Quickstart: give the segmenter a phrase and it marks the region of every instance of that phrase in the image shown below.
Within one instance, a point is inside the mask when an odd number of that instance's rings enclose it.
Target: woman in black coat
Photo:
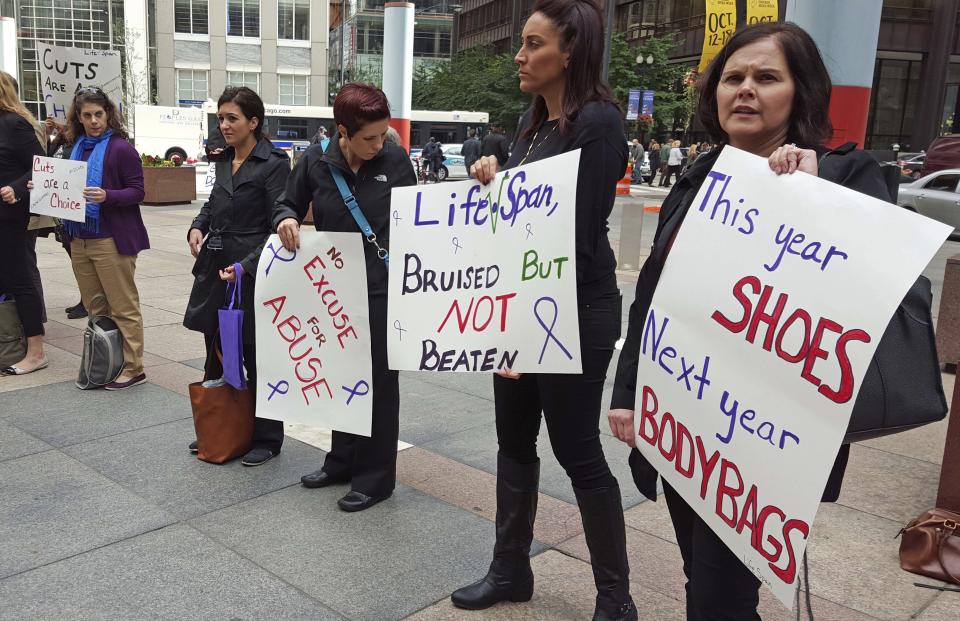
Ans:
[[[762,24],[736,33],[703,75],[698,113],[702,123],[717,141],[768,158],[771,169],[778,174],[808,173],[886,201],[891,199],[878,164],[869,154],[854,149],[853,142],[831,151],[822,146],[832,133],[828,110],[831,82],[815,44],[807,33],[794,24]],[[758,620],[759,580],[665,480],[664,495],[678,540],[687,581],[687,619],[697,621],[720,619]],[[704,180],[719,156],[721,147],[699,156],[674,186],[662,206],[652,251],[639,276],[635,299],[630,309],[628,333],[619,362],[609,418],[614,435],[635,448],[634,419],[638,368],[643,326],[672,242]],[[658,471],[634,448],[629,459],[635,482],[645,496],[655,501]],[[849,445],[843,445],[836,459],[822,500],[836,501],[849,453]]]
[[[290,170],[289,159],[285,152],[275,147],[262,133],[264,106],[259,96],[248,87],[228,87],[218,101],[218,115],[220,128],[228,146],[216,162],[216,182],[208,200],[192,223],[187,236],[191,252],[197,258],[193,271],[195,280],[183,323],[185,327],[204,333],[207,347],[208,377],[219,377],[223,372],[211,351],[218,328],[218,311],[225,303],[226,283],[241,279],[241,308],[246,312],[243,328],[244,360],[251,391],[256,388],[256,365],[254,303],[254,282],[259,258],[266,240],[272,231],[271,216],[273,205],[284,189]],[[240,462],[247,466],[261,465],[279,453],[283,440],[283,425],[281,421],[256,418],[252,447]],[[190,444],[191,452],[197,452],[197,442]],[[240,264],[240,274],[233,269],[235,262]]]
[[[0,266],[0,294],[12,295],[15,299],[18,313],[27,341],[26,357],[1,371],[5,375],[18,375],[30,373],[47,367],[48,363],[43,351],[44,328],[42,322],[43,303],[32,280],[27,257],[27,228],[29,220],[29,198],[27,182],[31,179],[33,156],[45,154],[39,126],[20,101],[16,81],[8,74],[0,70]]]

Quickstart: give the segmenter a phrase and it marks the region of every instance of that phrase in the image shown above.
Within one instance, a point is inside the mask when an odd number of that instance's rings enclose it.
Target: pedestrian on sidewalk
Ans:
[[[576,495],[597,588],[593,620],[637,620],[637,611],[630,593],[621,491],[605,459],[598,429],[604,380],[620,332],[621,300],[615,273],[616,260],[607,235],[607,220],[613,208],[617,184],[627,163],[627,144],[623,138],[621,114],[601,76],[604,28],[601,9],[594,0],[538,0],[523,29],[520,49],[515,58],[519,71],[520,90],[533,96],[533,104],[521,120],[516,145],[506,165],[506,169],[581,149],[575,208],[576,270],[582,373],[575,375],[499,372],[493,377],[498,444],[496,538],[490,571],[478,582],[455,591],[450,598],[456,607],[482,610],[502,601],[527,601],[532,597],[534,580],[529,557],[537,505],[540,463],[536,450],[542,412],[555,456],[569,476]],[[473,173],[480,183],[489,183],[501,167],[493,156],[475,162]]]
[[[650,176],[648,182],[649,187],[653,187],[654,178],[655,178],[661,166],[660,152],[661,148],[660,144],[658,143],[656,139],[651,139],[648,150],[650,162]]]
[[[69,159],[87,161],[86,222],[64,221],[64,228],[71,241],[72,266],[81,294],[82,303],[91,315],[108,315],[116,322],[122,336],[124,363],[118,378],[104,387],[108,390],[122,390],[146,382],[143,364],[144,340],[143,322],[138,290],[135,281],[137,253],[150,247],[139,205],[144,197],[143,171],[139,154],[130,143],[117,106],[100,88],[86,87],[77,91],[67,115],[68,141],[74,144]]]
[[[207,352],[207,377],[221,377],[224,371],[212,351],[219,328],[218,311],[225,303],[227,282],[242,281],[240,308],[245,311],[242,336],[244,365],[251,392],[256,390],[256,365],[254,288],[258,262],[265,243],[272,230],[272,214],[274,203],[283,191],[290,172],[289,156],[263,135],[264,105],[258,94],[248,87],[226,87],[218,101],[217,119],[226,147],[211,165],[216,167],[216,182],[207,201],[191,224],[187,237],[191,253],[197,259],[193,271],[195,279],[183,322],[184,327],[203,333]],[[284,436],[283,421],[255,417],[251,449],[240,459],[243,466],[259,466],[280,453]],[[188,446],[192,453],[199,451],[195,440]],[[240,266],[239,274],[234,266],[238,262]]]
[[[499,166],[505,166],[510,154],[508,142],[501,125],[497,124],[491,124],[489,133],[483,139],[481,143],[481,156],[496,156]]]
[[[660,151],[660,170],[661,176],[659,184],[659,187],[670,187],[667,181],[668,175],[667,175],[670,153],[672,150],[672,141],[668,139],[662,145]]]
[[[675,183],[679,178],[681,169],[683,165],[684,157],[684,151],[681,147],[681,141],[675,140],[671,146],[667,162],[667,169],[666,180],[664,187],[671,188],[671,178]],[[661,185],[665,183],[662,178]]]
[[[29,219],[29,189],[34,155],[44,155],[45,136],[36,120],[21,102],[16,81],[7,73],[0,71],[0,202],[0,294],[13,295],[27,342],[26,356],[15,364],[0,370],[5,375],[22,375],[46,368],[48,363],[43,350],[42,300],[32,279],[28,258],[27,231]]]
[[[703,126],[720,145],[726,144],[769,159],[770,168],[777,174],[791,174],[799,170],[881,199],[890,200],[879,166],[866,152],[851,149],[831,151],[822,145],[833,134],[828,114],[831,81],[813,39],[801,28],[791,23],[767,23],[737,31],[701,76],[698,116]],[[657,472],[635,447],[634,423],[638,366],[643,326],[672,242],[696,195],[720,154],[719,147],[700,156],[664,200],[652,251],[640,273],[634,301],[630,310],[628,332],[619,363],[608,422],[614,435],[634,448],[629,461],[638,487],[647,498],[656,500]],[[663,482],[664,495],[680,548],[686,577],[687,619],[693,621],[712,619],[761,619],[757,613],[760,581],[667,482]],[[849,453],[849,444],[840,447],[822,501],[836,501]],[[829,152],[831,165],[828,172],[817,163]]]
[[[468,177],[471,173],[472,164],[477,161],[481,155],[481,144],[480,140],[476,138],[476,129],[470,129],[468,132],[468,138],[464,143],[461,150],[461,154],[464,159],[464,164],[468,173]]]
[[[304,487],[315,488],[349,482],[352,490],[338,501],[339,508],[348,512],[364,510],[391,496],[395,487],[397,450],[399,430],[399,391],[398,372],[389,369],[387,359],[387,273],[385,249],[376,244],[390,238],[390,201],[392,188],[416,185],[417,179],[407,153],[402,147],[385,143],[384,138],[390,118],[389,103],[383,91],[372,85],[351,82],[340,89],[333,106],[336,128],[327,150],[309,149],[294,169],[274,209],[273,220],[285,248],[293,252],[299,245],[299,227],[312,200],[316,230],[357,233],[360,227],[347,207],[334,179],[334,171],[342,175],[377,238],[364,244],[371,337],[373,403],[371,436],[367,437],[336,431],[332,435],[332,446],[321,469],[303,476],[301,480]]]

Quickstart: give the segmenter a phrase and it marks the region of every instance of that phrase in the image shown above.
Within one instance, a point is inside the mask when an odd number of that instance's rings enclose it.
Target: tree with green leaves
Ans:
[[[491,48],[479,47],[461,51],[447,63],[434,69],[419,68],[413,76],[413,107],[417,109],[482,111],[489,112],[491,122],[502,125],[509,133],[515,130],[520,117],[529,105],[529,97],[519,90],[516,65],[511,54],[495,54]]]
[[[654,102],[654,134],[671,137],[688,131],[696,100],[693,87],[689,82],[688,75],[690,67],[682,64],[669,63],[670,54],[677,43],[675,33],[646,38],[635,48],[629,47],[622,33],[615,33],[612,39],[608,80],[617,101],[625,113],[630,89],[643,89],[655,91]],[[638,64],[635,58],[652,56],[653,64]],[[638,125],[628,122],[627,127],[638,135],[642,133]]]

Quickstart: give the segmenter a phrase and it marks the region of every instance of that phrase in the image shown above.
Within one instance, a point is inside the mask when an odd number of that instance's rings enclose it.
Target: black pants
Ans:
[[[29,216],[24,206],[22,213],[5,215],[0,221],[0,294],[12,295],[15,299],[18,313],[26,338],[44,334],[43,321],[43,304],[32,279],[28,258],[27,239],[27,227]],[[22,207],[3,204],[0,208],[12,211],[20,211]]]
[[[687,621],[760,621],[757,611],[760,582],[753,574],[668,483],[664,482],[664,493],[682,556],[684,573],[687,579],[686,588]]]
[[[352,480],[351,489],[370,496],[384,496],[392,492],[395,486],[396,474],[397,444],[399,433],[399,385],[398,372],[389,370],[387,362],[387,295],[369,297],[372,359],[372,383],[373,393],[371,438],[337,431],[332,433],[332,447],[325,460],[323,470],[331,476],[337,478],[346,477]]]
[[[27,232],[27,241],[26,245],[27,257],[27,264],[31,275],[31,279],[35,286],[40,300],[41,308],[41,319],[42,323],[46,323],[47,321],[42,280],[38,267],[38,260],[36,252],[36,244],[39,233],[39,229],[33,230]]]
[[[282,421],[256,417],[254,423],[254,433],[251,448],[265,448],[276,454],[280,453],[284,437],[284,429]],[[244,344],[243,348],[244,364],[247,374],[248,389],[255,395],[257,379],[256,368],[256,349],[255,344]],[[207,353],[207,366],[206,373],[208,377],[214,378],[223,377],[223,367],[212,350],[214,335],[204,334]]]
[[[665,167],[665,173],[661,179],[660,185],[664,187],[669,187],[671,184],[671,177],[675,183],[679,178],[681,169],[681,165],[669,165]]]
[[[615,291],[588,305],[582,305],[579,310],[580,341],[583,373],[579,375],[525,373],[517,380],[494,377],[496,424],[500,454],[523,463],[531,463],[537,460],[536,442],[539,433],[542,411],[555,456],[570,478],[574,488],[595,489],[617,484],[604,457],[600,440],[599,421],[605,377],[621,327],[621,301],[619,293]]]

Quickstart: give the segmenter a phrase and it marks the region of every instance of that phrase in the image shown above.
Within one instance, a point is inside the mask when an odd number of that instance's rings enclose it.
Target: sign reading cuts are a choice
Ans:
[[[490,372],[507,368],[520,372],[580,373],[581,369],[576,287],[575,242],[575,207],[580,150],[501,172],[487,185],[471,181],[393,189],[388,310],[388,349],[390,368],[406,370],[470,372]]]
[[[30,194],[30,212],[39,215],[46,215],[72,221],[84,222],[86,218],[86,202],[83,196],[83,191],[86,184],[87,162],[39,156],[34,156],[32,170],[33,190]]]
[[[691,205],[668,258],[642,330],[635,410],[636,444],[643,454],[725,543],[788,607],[792,605],[797,573],[825,485],[844,436],[860,384],[887,324],[906,292],[948,235],[950,228],[892,205],[802,172],[777,177],[769,168],[767,160],[726,146]]]
[[[269,237],[260,258],[256,278],[255,301],[257,356],[257,416],[362,435],[370,437],[372,404],[371,348],[365,262],[360,234],[303,231],[300,248],[293,252],[285,250],[276,234]]]

